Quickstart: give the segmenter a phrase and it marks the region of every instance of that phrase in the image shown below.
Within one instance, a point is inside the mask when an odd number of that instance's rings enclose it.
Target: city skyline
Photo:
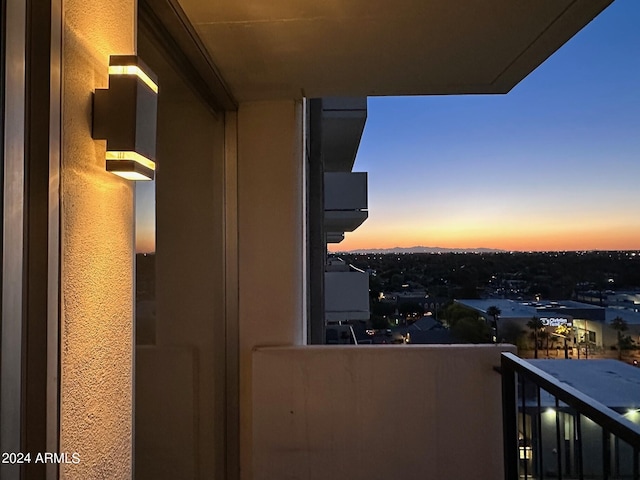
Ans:
[[[394,98],[369,97],[367,121],[353,171],[369,171],[369,218],[357,231],[346,234],[343,243],[330,245],[332,251],[419,245],[455,248],[494,248],[506,250],[630,250],[640,248],[640,218],[634,213],[640,198],[636,180],[640,171],[640,62],[639,1],[618,0],[506,95],[439,96]]]

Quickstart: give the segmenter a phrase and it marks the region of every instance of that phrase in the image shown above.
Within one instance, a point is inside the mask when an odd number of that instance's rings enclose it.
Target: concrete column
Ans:
[[[311,99],[308,103],[309,107],[308,116],[309,120],[308,125],[309,138],[308,143],[309,154],[308,165],[308,217],[309,304],[308,313],[309,317],[308,334],[308,344],[325,344],[325,283],[326,245],[324,193],[324,162],[322,148],[322,99]]]
[[[63,59],[63,122],[61,182],[61,349],[60,448],[62,452],[79,454],[79,462],[60,465],[60,479],[128,479],[132,477],[133,296],[134,246],[133,183],[105,171],[105,141],[94,141],[91,136],[92,94],[95,89],[107,87],[108,58],[110,54],[132,54],[135,50],[136,1],[132,0],[66,0],[64,4]]]
[[[251,352],[256,346],[273,345],[300,345],[304,343],[305,325],[304,225],[303,107],[301,102],[289,101],[241,103],[238,113],[238,246],[239,314],[240,434],[240,453],[241,479],[251,479],[252,443],[251,418]]]

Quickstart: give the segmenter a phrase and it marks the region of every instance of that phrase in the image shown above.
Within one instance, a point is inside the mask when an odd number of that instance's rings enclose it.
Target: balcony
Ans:
[[[368,207],[367,188],[368,176],[367,172],[326,172],[324,175],[324,210],[366,210]]]
[[[327,232],[325,238],[327,243],[339,243],[343,241],[344,239],[344,232]]]
[[[252,438],[253,478],[257,480],[286,478],[325,479],[441,478],[524,479],[562,478],[637,479],[639,474],[640,427],[621,412],[614,411],[516,356],[512,345],[434,346],[367,346],[259,347],[252,354]],[[503,389],[501,397],[499,377],[494,371],[501,360]]]
[[[636,368],[611,360],[560,361],[555,365],[548,360],[528,362],[506,352],[500,362],[503,379],[505,479],[529,479],[555,478],[576,479],[594,478],[603,479],[640,479],[640,430],[638,408],[640,404],[640,376]],[[557,378],[570,371],[570,384]]]
[[[329,322],[334,322],[354,320],[369,320],[370,315],[369,306],[369,278],[367,273],[359,271],[330,271],[325,273],[325,319]]]
[[[324,153],[325,170],[333,172],[346,172],[352,170],[367,116],[367,97],[325,97],[323,101],[322,124],[322,138]]]
[[[325,227],[327,234],[327,240],[331,238],[336,239],[335,234],[340,234],[346,232],[351,232],[358,228],[368,217],[368,212],[366,211],[355,210],[341,211],[329,211],[325,210]]]
[[[328,234],[342,233],[352,231],[359,227],[368,217],[367,182],[367,172],[326,172],[324,176],[324,191],[325,229]]]
[[[500,378],[492,369],[499,364],[501,351],[515,351],[512,345],[405,346],[345,346],[259,347],[252,353],[252,476],[253,480],[293,478],[347,480],[396,479],[503,479],[502,414]]]

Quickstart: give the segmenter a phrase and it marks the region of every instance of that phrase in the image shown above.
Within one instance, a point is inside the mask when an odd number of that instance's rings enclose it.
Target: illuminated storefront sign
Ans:
[[[572,327],[572,320],[567,318],[555,317],[541,317],[540,319],[543,325],[546,326],[557,327],[561,325],[565,325],[568,327]]]

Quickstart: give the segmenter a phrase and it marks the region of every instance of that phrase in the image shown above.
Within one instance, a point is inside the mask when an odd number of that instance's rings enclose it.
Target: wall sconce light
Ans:
[[[530,460],[532,457],[532,447],[528,446],[520,446],[519,449],[519,459],[522,460]]]
[[[110,56],[109,69],[109,89],[97,89],[94,95],[93,114],[93,138],[107,140],[106,159],[106,170],[130,180],[153,180],[155,169],[157,106],[157,97],[158,91],[157,78],[137,56],[131,55]]]

